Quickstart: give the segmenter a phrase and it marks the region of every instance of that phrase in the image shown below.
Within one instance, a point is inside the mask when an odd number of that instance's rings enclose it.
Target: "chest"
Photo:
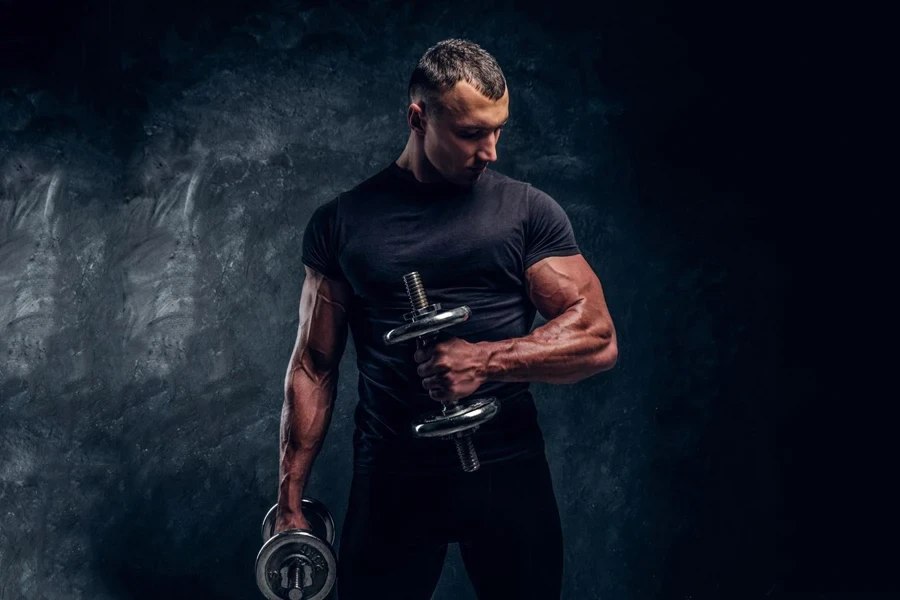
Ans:
[[[523,281],[524,224],[517,214],[501,203],[483,200],[479,202],[438,204],[427,206],[404,206],[366,213],[359,218],[346,221],[341,233],[342,240],[339,258],[342,268],[357,295],[372,301],[405,304],[407,298],[402,276],[414,271],[419,272],[428,294],[438,294],[433,301],[440,301],[439,296],[443,290],[488,290],[507,291],[521,288]]]

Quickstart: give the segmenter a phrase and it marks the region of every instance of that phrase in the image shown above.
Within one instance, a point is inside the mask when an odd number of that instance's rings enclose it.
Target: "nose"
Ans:
[[[499,131],[485,137],[483,142],[480,146],[477,153],[477,157],[481,162],[488,163],[495,162],[497,159],[497,152],[496,148],[499,137]]]

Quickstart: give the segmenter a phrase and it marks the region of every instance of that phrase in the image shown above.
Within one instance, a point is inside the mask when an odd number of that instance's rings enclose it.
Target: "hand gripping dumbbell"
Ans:
[[[428,413],[412,422],[413,435],[420,438],[435,438],[453,440],[464,472],[478,471],[480,464],[471,437],[478,427],[492,418],[499,412],[500,405],[495,397],[467,398],[445,402],[442,410]],[[382,335],[384,342],[389,345],[416,338],[418,350],[424,348],[434,341],[437,332],[458,323],[466,321],[472,313],[467,306],[442,311],[440,303],[429,304],[419,273],[414,271],[404,276],[403,280],[412,306],[412,312],[404,314],[404,320],[409,322]]]
[[[322,600],[327,597],[335,583],[337,561],[333,546],[335,531],[333,518],[323,503],[308,497],[303,497],[301,507],[304,516],[311,526],[311,531],[299,530],[286,530],[274,535],[277,505],[273,506],[266,515],[261,526],[261,532],[264,543],[256,559],[256,577],[258,588],[268,600]]]

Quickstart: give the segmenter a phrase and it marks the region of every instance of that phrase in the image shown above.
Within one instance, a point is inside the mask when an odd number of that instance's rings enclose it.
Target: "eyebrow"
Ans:
[[[461,129],[492,129],[496,128],[484,123],[476,123],[474,124],[460,124],[458,127]],[[496,127],[501,127],[506,125],[510,120],[509,116],[505,121]]]

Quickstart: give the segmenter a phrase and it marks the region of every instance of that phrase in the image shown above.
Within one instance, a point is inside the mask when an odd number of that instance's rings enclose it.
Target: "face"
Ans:
[[[424,140],[423,145],[426,157],[437,172],[445,179],[460,185],[471,185],[478,181],[487,165],[497,160],[497,145],[502,129],[509,117],[509,102],[508,89],[499,100],[489,100],[470,84],[464,81],[460,81],[441,98],[444,110],[436,120],[425,113]]]

